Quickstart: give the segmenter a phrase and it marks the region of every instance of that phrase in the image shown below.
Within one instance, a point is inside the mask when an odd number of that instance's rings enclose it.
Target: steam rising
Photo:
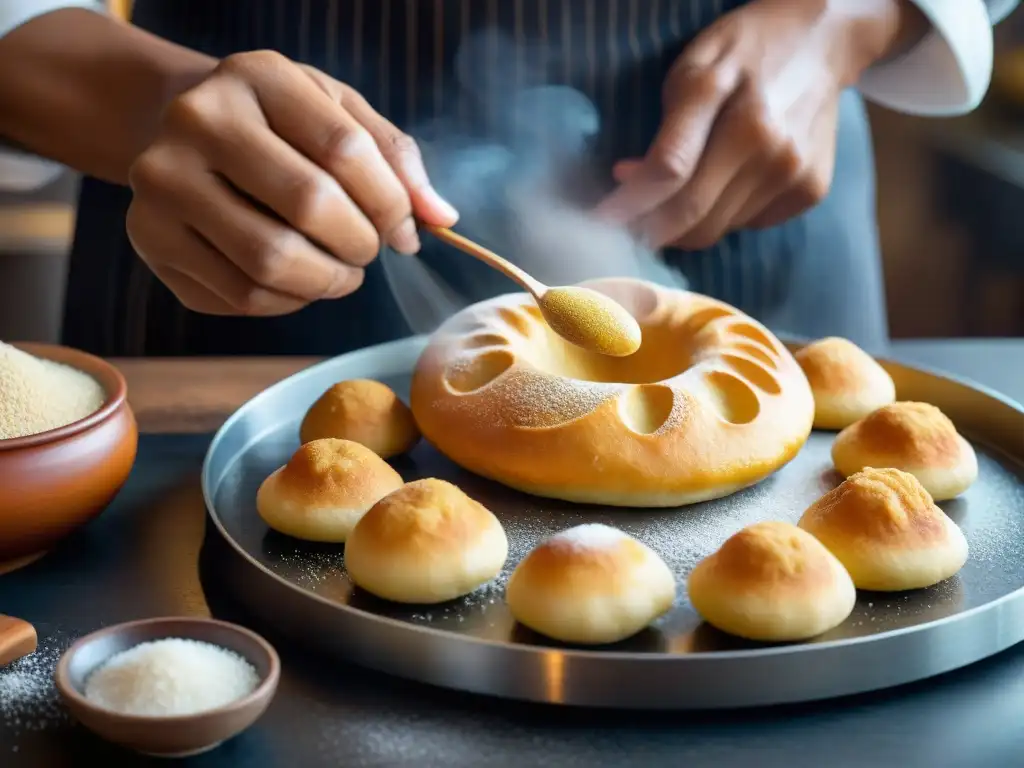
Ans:
[[[463,44],[456,61],[456,75],[463,100],[462,111],[472,111],[480,131],[460,130],[454,116],[413,127],[434,185],[461,213],[458,231],[495,251],[549,285],[567,285],[605,276],[639,277],[664,284],[683,286],[684,278],[667,268],[653,252],[641,246],[628,231],[596,218],[587,210],[599,181],[588,151],[601,126],[597,108],[583,93],[568,87],[545,84],[536,71],[515,84],[505,71],[486,63],[512,59],[505,42],[492,31],[480,33]],[[494,295],[521,289],[502,275],[425,235],[422,256],[409,258],[386,249],[381,257],[384,271],[402,313],[414,333],[428,333],[461,308]]]

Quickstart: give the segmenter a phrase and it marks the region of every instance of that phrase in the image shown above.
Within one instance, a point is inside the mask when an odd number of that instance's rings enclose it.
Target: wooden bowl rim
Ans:
[[[101,628],[76,640],[61,657],[54,674],[55,685],[63,698],[76,707],[90,711],[94,715],[111,722],[128,723],[154,726],[172,725],[186,727],[258,706],[265,700],[269,703],[279,682],[281,667],[279,656],[273,646],[265,639],[254,631],[233,623],[211,618],[166,616],[125,622]],[[166,636],[200,640],[187,630],[181,631],[180,624],[215,625],[235,634],[249,637],[265,656],[268,663],[268,672],[252,692],[241,698],[219,707],[192,714],[163,716],[125,714],[98,706],[87,699],[71,682],[69,668],[72,659],[86,645],[105,636],[119,634],[138,627],[153,626],[172,623],[179,626],[177,632],[170,633]],[[253,659],[245,659],[251,664]]]
[[[70,366],[92,376],[104,387],[107,397],[102,407],[80,420],[43,432],[14,438],[0,439],[0,452],[23,449],[65,440],[93,427],[112,417],[127,402],[127,384],[122,374],[114,365],[94,355],[69,347],[51,344],[13,342],[12,346],[40,358]]]

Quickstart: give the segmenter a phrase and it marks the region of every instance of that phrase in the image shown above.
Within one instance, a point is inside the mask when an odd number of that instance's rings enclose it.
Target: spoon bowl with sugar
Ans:
[[[424,225],[425,229],[444,242],[453,246],[508,276],[533,296],[542,315],[552,330],[568,342],[587,350],[614,357],[626,357],[636,352],[641,345],[642,332],[635,318],[619,303],[598,291],[580,286],[547,286],[523,270],[497,254],[447,228]]]

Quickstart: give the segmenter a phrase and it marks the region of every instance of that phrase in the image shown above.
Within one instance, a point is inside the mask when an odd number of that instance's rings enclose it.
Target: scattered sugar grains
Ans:
[[[193,714],[224,706],[251,693],[259,683],[259,677],[251,664],[234,652],[205,642],[176,638],[169,638],[140,644],[118,654],[103,664],[86,679],[85,697],[98,706],[123,714],[161,717]]]
[[[106,397],[103,387],[88,374],[64,365],[38,358],[0,341],[0,439],[8,439],[35,434],[66,425],[84,418],[102,407]]]
[[[59,701],[53,678],[55,669],[65,649],[63,644],[44,643],[34,652],[0,668],[0,729],[12,733],[42,730],[65,721],[67,716]]]

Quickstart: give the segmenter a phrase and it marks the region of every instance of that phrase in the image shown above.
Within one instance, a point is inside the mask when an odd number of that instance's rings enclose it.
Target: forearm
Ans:
[[[44,157],[52,158],[83,172],[117,183],[127,183],[129,166],[153,137],[164,105],[177,94],[204,78],[216,64],[215,59],[166,41],[113,18],[86,10],[65,8],[33,19],[0,38],[0,136]]]

